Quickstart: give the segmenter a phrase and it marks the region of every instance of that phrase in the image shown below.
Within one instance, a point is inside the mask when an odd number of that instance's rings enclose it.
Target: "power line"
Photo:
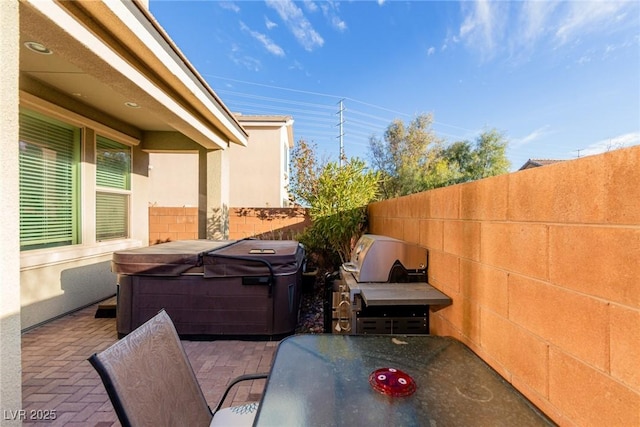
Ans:
[[[274,89],[288,91],[298,93],[327,97],[350,101],[367,106],[407,117],[412,117],[412,115],[404,112],[401,112],[378,105],[364,101],[349,97],[312,91],[290,88],[274,85],[247,81],[209,74],[203,74],[202,75],[218,79],[236,82],[237,83],[247,84]],[[459,126],[443,123],[438,123],[444,126],[453,127],[469,131],[471,130]],[[369,115],[370,117],[385,120],[387,119]],[[216,91],[222,93],[226,91],[225,89]],[[260,96],[243,94],[245,96],[251,96],[258,97]]]
[[[342,155],[345,146],[353,146],[368,147],[370,138],[383,135],[389,125],[397,118],[389,114],[412,118],[411,115],[371,103],[344,96],[320,92],[298,89],[207,74],[203,74],[205,77],[233,82],[246,85],[273,90],[268,94],[257,89],[253,94],[237,90],[221,89],[216,92],[224,95],[224,102],[231,110],[249,114],[268,114],[291,115],[295,121],[295,134],[329,148],[333,146],[336,137],[343,139],[337,154]],[[467,140],[474,137],[481,131],[434,120],[432,126],[437,135],[448,140]],[[336,106],[328,99],[333,99],[337,102],[343,101],[342,116],[339,121],[342,125],[336,136],[335,125]],[[508,150],[514,155],[525,151],[511,145]],[[461,134],[442,131],[442,127],[459,130]],[[288,92],[292,95],[281,93],[277,91]],[[348,103],[348,109],[343,106]]]
[[[328,97],[345,100],[347,100],[378,109],[407,117],[411,117],[412,115],[403,112],[399,112],[385,107],[352,98],[343,96],[310,91],[290,88],[279,86],[246,81],[203,73],[202,75],[223,80],[231,81],[239,83],[247,84],[269,88],[294,92],[312,95]]]
[[[252,94],[241,93],[241,92],[230,91],[222,89],[217,91],[219,93],[228,94],[246,98],[263,100],[282,103],[320,108],[329,110],[333,108],[326,105],[314,103],[304,102],[263,96]]]
[[[313,95],[329,97],[336,98],[337,100],[341,96],[322,93],[283,87],[278,86],[252,82],[245,81],[208,74],[202,74],[203,76],[207,76],[224,80],[233,81],[239,83],[247,84],[264,87],[294,92]]]

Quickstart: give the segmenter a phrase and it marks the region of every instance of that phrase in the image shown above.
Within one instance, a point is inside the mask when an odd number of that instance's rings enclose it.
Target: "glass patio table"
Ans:
[[[297,335],[284,339],[279,345],[253,426],[520,426],[555,425],[549,419],[467,347],[453,338],[436,336],[342,335],[323,334],[319,335]]]

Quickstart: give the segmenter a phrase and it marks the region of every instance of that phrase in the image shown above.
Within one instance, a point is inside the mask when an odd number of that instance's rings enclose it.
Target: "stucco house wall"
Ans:
[[[9,0],[0,4],[0,52],[3,74],[0,84],[0,135],[0,198],[3,208],[0,224],[2,239],[0,246],[0,399],[3,411],[18,411],[21,407],[21,331],[116,293],[115,277],[108,268],[113,250],[148,245],[150,191],[149,180],[149,153],[179,151],[197,152],[198,164],[197,188],[198,232],[203,235],[216,226],[211,213],[228,205],[229,169],[224,151],[232,144],[247,145],[247,133],[175,45],[149,12],[147,0],[102,2],[90,1],[59,2],[52,0]],[[71,166],[73,213],[65,216],[73,218],[74,237],[69,242],[51,248],[48,231],[40,232],[47,244],[25,245],[20,219],[38,217],[40,211],[24,208],[25,216],[21,215],[22,180],[45,176],[25,163],[20,167],[21,159],[40,159],[37,167],[46,171],[61,158],[45,128],[52,125],[73,131]],[[127,188],[109,191],[126,201],[126,232],[117,238],[97,238],[96,200],[106,191],[97,185],[97,137],[107,139],[126,149],[128,161],[119,156],[118,164],[127,164]],[[3,418],[0,425],[20,425],[20,420]],[[47,178],[59,183],[59,175],[46,173]],[[40,128],[27,128],[35,123]]]
[[[163,153],[194,153],[197,166],[189,175],[190,191],[186,198],[198,208],[198,232],[204,237],[213,225],[212,212],[228,205],[228,170],[223,153],[230,145],[247,143],[247,133],[177,48],[141,2],[57,2],[49,0],[19,2],[19,80],[18,87],[20,112],[78,129],[77,158],[74,162],[74,226],[78,231],[73,243],[54,247],[24,247],[20,255],[20,313],[22,330],[115,294],[117,278],[110,271],[110,260],[114,250],[149,245],[149,206],[153,203],[150,176],[150,158]],[[126,231],[114,238],[98,237],[97,201],[106,191],[97,182],[99,164],[97,142],[101,136],[128,149],[130,161],[127,188],[111,192],[126,197]],[[48,52],[35,53],[26,48],[26,42],[36,42]],[[175,180],[177,170],[161,166],[155,173],[166,173]],[[38,143],[28,141],[20,145],[39,147]],[[19,140],[15,139],[10,143],[15,148]]]
[[[0,246],[0,339],[0,394],[1,410],[18,410],[22,408],[21,367],[20,275],[19,232],[17,225],[19,218],[19,201],[18,182],[19,178],[18,153],[15,143],[18,139],[19,130],[18,123],[18,104],[19,22],[17,2],[7,2],[0,6],[0,55],[2,59],[3,74],[0,83],[0,133],[3,137],[0,141],[0,204],[4,209],[0,218],[1,241]],[[0,421],[3,426],[18,426],[22,423],[17,420]]]
[[[288,207],[289,151],[293,146],[293,119],[288,116],[254,116],[236,115],[239,121],[249,134],[249,141],[246,147],[235,146],[230,148],[229,152],[230,174],[230,207]]]
[[[149,168],[150,188],[149,193],[150,206],[179,207],[198,207],[199,193],[199,157],[198,152],[168,152],[162,153],[154,152],[149,154]]]

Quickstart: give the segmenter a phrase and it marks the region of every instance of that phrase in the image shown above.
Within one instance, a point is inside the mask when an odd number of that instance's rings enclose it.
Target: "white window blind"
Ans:
[[[76,127],[31,113],[19,113],[19,177],[20,199],[20,240],[21,250],[35,249],[75,244],[79,243],[78,216],[78,164],[80,141],[80,129]]]
[[[96,184],[98,188],[96,195],[96,239],[99,241],[129,237],[129,207],[131,168],[131,148],[101,136],[96,137]]]

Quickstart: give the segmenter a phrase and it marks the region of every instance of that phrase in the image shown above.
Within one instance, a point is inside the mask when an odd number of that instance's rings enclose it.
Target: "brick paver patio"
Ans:
[[[119,426],[117,418],[98,375],[86,359],[95,352],[101,351],[117,340],[115,318],[95,318],[97,304],[30,330],[22,335],[22,381],[23,409],[26,417],[25,424],[47,426]],[[229,341],[219,340],[215,341],[182,341],[208,402],[211,407],[216,405],[226,385],[232,378],[243,374],[269,371],[278,341]],[[264,379],[238,384],[227,399],[228,404],[237,404],[258,400],[264,384]],[[32,415],[45,416],[55,414],[55,420],[38,420],[28,419]]]

